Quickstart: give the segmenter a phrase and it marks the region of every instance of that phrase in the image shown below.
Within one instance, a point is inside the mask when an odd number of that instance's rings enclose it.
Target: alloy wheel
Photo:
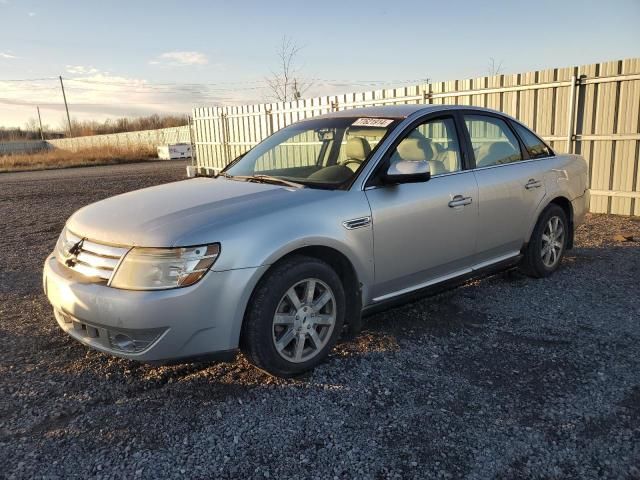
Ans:
[[[542,241],[541,256],[543,264],[548,268],[553,268],[560,259],[564,246],[565,234],[565,230],[563,222],[558,216],[553,216],[548,221],[542,233]]]
[[[288,361],[296,363],[305,362],[315,357],[325,346],[329,342],[336,323],[336,300],[333,292],[327,284],[316,278],[308,278],[297,283],[289,288],[280,300],[273,318],[272,329],[272,336],[275,348],[279,355]]]

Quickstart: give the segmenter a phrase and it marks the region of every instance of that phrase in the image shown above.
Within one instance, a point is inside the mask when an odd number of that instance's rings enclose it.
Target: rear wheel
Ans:
[[[563,209],[557,205],[551,205],[543,211],[538,220],[526,249],[521,268],[527,275],[539,278],[549,276],[558,269],[566,249],[569,233],[569,226],[566,215]]]
[[[317,259],[303,256],[295,256],[275,266],[260,283],[253,294],[243,326],[242,347],[249,360],[259,368],[277,376],[292,376],[313,368],[326,357],[334,345],[341,331],[344,320],[345,304],[344,290],[338,276],[329,265]]]

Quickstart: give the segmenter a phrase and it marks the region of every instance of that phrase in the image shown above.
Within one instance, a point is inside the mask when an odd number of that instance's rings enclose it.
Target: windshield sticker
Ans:
[[[380,127],[386,127],[394,121],[392,119],[376,118],[358,118],[351,126],[359,126]]]

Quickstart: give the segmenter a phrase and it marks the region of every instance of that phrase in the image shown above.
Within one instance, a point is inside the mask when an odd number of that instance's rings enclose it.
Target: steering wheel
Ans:
[[[363,160],[352,159],[350,158],[339,163],[339,164],[348,168],[347,165],[352,163],[356,165],[356,171],[363,162]]]

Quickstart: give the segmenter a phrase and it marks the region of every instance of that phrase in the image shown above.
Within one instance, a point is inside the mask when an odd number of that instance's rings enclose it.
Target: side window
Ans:
[[[429,161],[432,176],[461,170],[461,158],[455,125],[453,118],[442,118],[423,123],[416,127],[400,142],[391,156],[390,162],[405,161]]]
[[[476,167],[484,167],[512,163],[522,160],[522,156],[518,140],[504,120],[494,117],[479,115],[465,115],[464,118],[470,137],[476,160]]]
[[[517,123],[513,122],[511,123],[523,142],[531,158],[539,158],[551,156],[551,151],[544,143],[544,142],[528,129]]]

